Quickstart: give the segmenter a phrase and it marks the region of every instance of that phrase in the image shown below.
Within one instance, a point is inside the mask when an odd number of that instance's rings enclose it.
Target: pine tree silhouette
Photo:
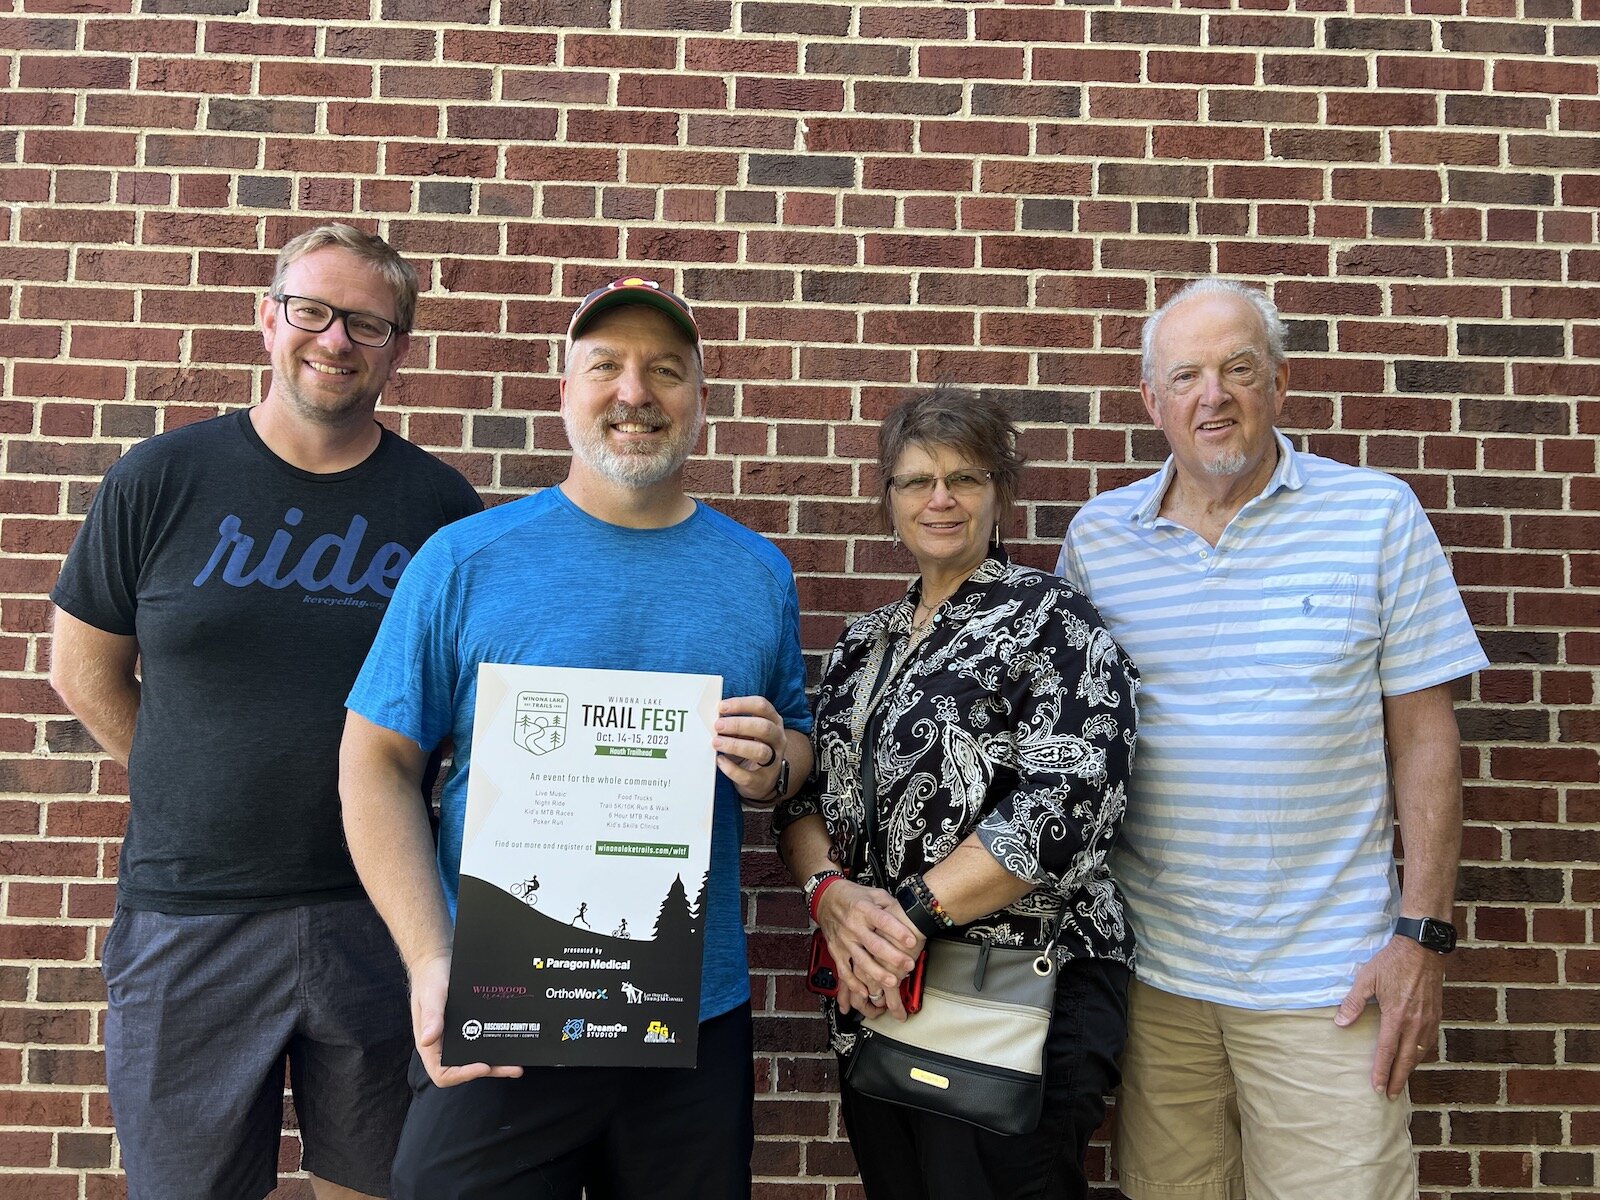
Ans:
[[[697,933],[703,929],[708,906],[708,888],[709,872],[702,875],[701,884],[691,911],[691,930]]]
[[[696,926],[681,875],[676,875],[661,905],[652,936],[655,941],[676,941],[681,944],[692,936]]]

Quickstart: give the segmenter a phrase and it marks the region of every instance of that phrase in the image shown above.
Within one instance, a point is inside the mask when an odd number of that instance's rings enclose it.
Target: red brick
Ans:
[[[1592,95],[1596,92],[1600,69],[1589,63],[1537,60],[1502,59],[1494,64],[1493,86],[1496,91]]]
[[[1150,50],[1147,57],[1147,79],[1153,83],[1205,85],[1251,85],[1256,80],[1256,59],[1254,55],[1229,53],[1216,51],[1195,52]]]
[[[1061,49],[1038,47],[1033,52],[1033,77],[1037,79],[1057,79],[1074,81],[1135,84],[1141,81],[1141,61],[1138,51],[1079,48]]]
[[[168,58],[140,56],[136,73],[136,86],[139,90],[246,95],[250,94],[252,66],[249,62],[206,59],[191,55]]]
[[[567,34],[564,41],[563,66],[618,68],[630,71],[653,70],[668,71],[676,66],[677,51],[674,39],[666,37],[598,34]]]
[[[486,70],[457,67],[409,66],[383,66],[380,71],[378,94],[384,98],[486,100],[491,98],[493,87],[492,73]]]
[[[794,74],[800,70],[799,45],[796,41],[693,38],[684,41],[684,66],[691,71],[713,71],[733,73],[767,73]]]
[[[1022,79],[1025,73],[1026,51],[1022,47],[961,45],[957,46],[922,45],[918,50],[917,59],[918,74],[923,78],[950,78],[964,80],[991,79]]]
[[[62,165],[131,166],[135,161],[137,137],[132,134],[60,130],[31,130],[25,132],[23,138],[23,157],[25,161]]]
[[[309,57],[315,53],[317,28],[310,24],[292,25],[270,24],[257,21],[226,21],[212,20],[207,22],[204,49],[207,54],[283,57]]]

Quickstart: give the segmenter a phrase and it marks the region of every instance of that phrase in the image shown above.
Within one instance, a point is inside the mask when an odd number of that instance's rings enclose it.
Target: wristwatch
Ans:
[[[924,904],[916,889],[909,881],[902,884],[893,894],[913,926],[926,937],[934,937],[942,933],[945,926],[934,912]]]
[[[766,799],[777,800],[783,798],[788,789],[790,780],[790,765],[786,756],[781,759],[774,788]]]
[[[1425,948],[1440,954],[1448,954],[1455,949],[1458,933],[1452,924],[1429,917],[1415,918],[1400,917],[1395,924],[1395,934],[1415,940]]]

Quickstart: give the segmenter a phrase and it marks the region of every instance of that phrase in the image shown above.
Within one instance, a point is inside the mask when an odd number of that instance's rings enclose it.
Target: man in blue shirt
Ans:
[[[340,779],[352,857],[409,968],[418,1058],[412,1077],[415,1094],[393,1173],[396,1198],[577,1196],[733,1198],[748,1196],[753,1141],[750,994],[739,893],[740,799],[771,803],[799,787],[811,765],[796,591],[789,564],[771,543],[684,494],[682,472],[703,428],[708,395],[695,320],[686,302],[649,281],[629,277],[597,290],[580,304],[569,326],[560,405],[573,458],[560,486],[497,508],[428,543],[414,561],[351,695]],[[439,1062],[480,662],[720,674],[725,692],[713,741],[719,767],[706,907],[697,1069],[445,1067]],[[428,753],[449,738],[456,757],[443,797],[437,850],[412,796]]]
[[[1289,382],[1282,320],[1263,292],[1209,279],[1181,291],[1145,324],[1142,397],[1173,452],[1160,473],[1094,498],[1072,522],[1057,570],[1081,586],[1142,672],[1139,749],[1113,873],[1124,890],[1139,949],[1116,1143],[1121,1189],[1136,1200],[1413,1200],[1416,1186],[1405,1085],[1436,1042],[1460,840],[1459,740],[1451,684],[1486,663],[1436,537],[1409,487],[1387,475],[1300,452],[1276,429]],[[1395,819],[1402,830],[1407,868],[1400,888],[1393,853]]]

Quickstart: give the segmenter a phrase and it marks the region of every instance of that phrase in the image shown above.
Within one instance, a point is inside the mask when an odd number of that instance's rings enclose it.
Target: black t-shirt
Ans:
[[[106,475],[51,598],[61,609],[90,625],[138,640],[142,693],[130,760],[131,815],[121,857],[118,900],[129,907],[175,913],[243,912],[360,896],[361,889],[342,838],[336,771],[346,696],[373,640],[397,578],[421,544],[439,527],[482,509],[480,500],[461,474],[387,430],[369,458],[345,472],[315,475],[287,464],[264,445],[244,410],[155,437],[129,451]]]

